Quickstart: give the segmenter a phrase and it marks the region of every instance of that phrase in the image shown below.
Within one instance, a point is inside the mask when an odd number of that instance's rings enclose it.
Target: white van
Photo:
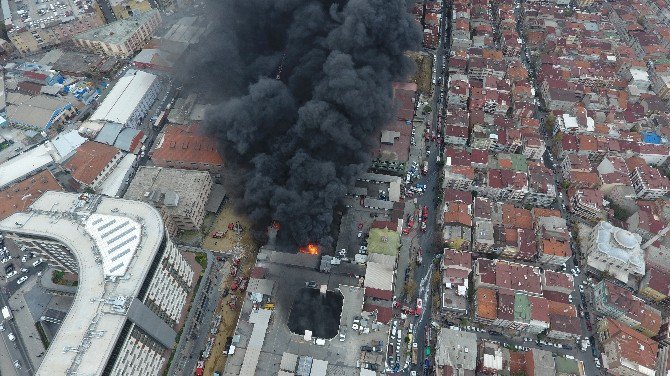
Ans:
[[[32,264],[34,268],[35,267],[39,265],[44,261],[40,258],[40,259],[36,261]]]

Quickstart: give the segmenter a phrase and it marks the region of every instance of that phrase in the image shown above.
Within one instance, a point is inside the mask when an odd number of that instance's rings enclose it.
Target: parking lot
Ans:
[[[2,266],[0,271],[2,291],[0,295],[0,302],[3,307],[8,307],[11,314],[10,319],[4,319],[0,330],[7,352],[3,358],[3,363],[0,367],[3,371],[12,370],[18,375],[34,373],[43,354],[45,349],[35,325],[46,309],[52,296],[44,293],[38,283],[38,278],[43,275],[47,264],[33,254],[23,251],[10,241],[2,239],[0,243],[0,262]],[[13,367],[7,367],[9,362]]]
[[[320,273],[314,270],[272,263],[261,263],[267,270],[264,278],[275,281],[275,292],[271,299],[275,304],[255,374],[276,374],[284,352],[311,357],[329,362],[329,370],[338,375],[359,375],[360,369],[355,366],[360,359],[362,346],[372,345],[376,341],[386,341],[388,326],[366,324],[367,329],[361,329],[359,324],[366,322],[361,316],[364,293],[363,288],[356,287],[358,280],[353,277]],[[329,290],[338,291],[343,295],[343,305],[340,320],[340,333],[345,335],[342,339],[339,334],[331,339],[326,339],[322,346],[316,346],[310,341],[305,341],[303,336],[290,332],[287,323],[292,307],[294,293],[312,280],[318,286],[323,284],[327,285]],[[239,372],[253,327],[248,321],[252,309],[251,300],[245,299],[236,334],[240,334],[240,342],[234,355],[228,357],[226,369],[226,374],[234,374]],[[354,319],[358,322],[358,330],[353,329]]]

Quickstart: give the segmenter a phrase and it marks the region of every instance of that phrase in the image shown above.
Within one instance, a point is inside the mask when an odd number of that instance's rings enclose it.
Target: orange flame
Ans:
[[[317,244],[311,243],[306,246],[302,247],[299,248],[299,252],[302,253],[314,255],[318,255],[319,253],[319,249]]]

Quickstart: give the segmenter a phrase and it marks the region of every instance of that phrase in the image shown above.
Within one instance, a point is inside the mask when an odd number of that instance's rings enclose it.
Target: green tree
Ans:
[[[555,115],[551,112],[549,112],[545,120],[545,127],[550,131],[552,131],[554,128],[556,124],[556,119]]]
[[[432,112],[432,107],[430,105],[426,104],[423,108],[422,112],[424,113],[422,114],[426,114]]]
[[[64,277],[64,272],[60,270],[54,270],[52,274],[52,282],[58,284],[62,284]]]

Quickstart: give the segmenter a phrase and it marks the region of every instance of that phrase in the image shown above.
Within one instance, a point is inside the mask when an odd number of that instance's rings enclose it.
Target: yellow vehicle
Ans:
[[[267,303],[262,307],[265,309],[270,310],[274,310],[275,306],[275,304],[273,303]]]

